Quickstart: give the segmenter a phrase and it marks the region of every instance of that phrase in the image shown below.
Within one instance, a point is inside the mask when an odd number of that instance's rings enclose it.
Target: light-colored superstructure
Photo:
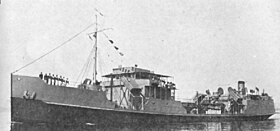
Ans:
[[[113,69],[113,73],[103,76],[108,78],[108,81],[103,82],[103,85],[106,89],[108,98],[122,108],[134,110],[139,110],[153,112],[169,113],[174,114],[174,113],[181,114],[187,113],[182,105],[179,101],[175,101],[175,92],[176,88],[174,83],[170,81],[172,79],[166,75],[155,74],[154,72],[144,69],[136,67],[120,67]]]

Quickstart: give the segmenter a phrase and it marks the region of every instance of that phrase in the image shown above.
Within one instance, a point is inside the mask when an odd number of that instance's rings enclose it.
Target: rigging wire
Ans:
[[[85,72],[84,72],[82,77],[81,80],[86,76],[88,76],[89,70],[89,68],[91,64],[93,59],[89,59],[89,60],[85,69]]]
[[[82,79],[83,81],[84,76],[88,76],[89,70],[91,68],[89,68],[92,63],[92,59],[91,58],[94,52],[94,48],[92,48],[92,49],[85,64],[84,65],[80,73],[77,78],[76,83],[79,83],[80,79],[82,83]],[[104,32],[102,31],[113,29],[111,28],[106,28],[104,29],[96,31],[99,32]],[[90,36],[91,35],[97,32],[94,32],[86,34],[89,35],[89,36],[92,41],[92,38]],[[97,52],[99,56],[100,56],[100,52]],[[99,64],[100,69],[102,70],[102,69]],[[102,75],[102,71],[101,72]],[[100,62],[100,59],[99,60]]]
[[[34,63],[44,57],[56,50],[66,44],[70,41],[72,40],[82,33],[95,24],[96,23],[93,23],[91,24],[81,31],[73,36],[72,37],[61,44],[53,49],[49,51],[43,55],[34,60],[18,69],[13,72],[12,73],[12,74],[17,72]]]
[[[89,68],[90,65],[92,61],[91,57],[93,53],[91,53],[85,67],[85,69],[81,78],[81,80],[82,80],[87,72],[88,72]]]
[[[98,53],[99,59],[98,58],[99,62],[98,61],[99,65],[98,63],[100,74],[103,74],[103,70],[102,66],[105,66],[103,59],[102,58],[101,51],[100,49]],[[102,82],[103,81],[103,77],[101,77]]]
[[[86,69],[88,66],[88,64],[91,58],[93,50],[95,49],[93,49],[90,51],[91,53],[89,53],[86,63],[84,63],[83,67],[77,78],[75,83],[79,83],[80,77],[82,78],[84,78],[80,76],[83,74],[84,77],[84,74],[84,73]],[[82,82],[82,79],[81,80]]]

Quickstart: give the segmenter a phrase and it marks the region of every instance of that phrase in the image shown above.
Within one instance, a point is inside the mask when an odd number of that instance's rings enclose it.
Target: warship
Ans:
[[[156,73],[147,69],[141,68],[136,65],[128,67],[119,66],[113,69],[112,73],[101,76],[106,80],[101,82],[97,80],[96,65],[97,53],[97,35],[99,31],[97,28],[93,33],[95,44],[93,48],[94,61],[93,78],[85,78],[77,87],[69,86],[67,79],[46,74],[46,75],[33,76],[19,75],[15,73],[11,73],[11,121],[20,122],[40,122],[53,123],[76,124],[92,124],[96,125],[109,124],[137,124],[146,123],[150,124],[159,123],[179,123],[194,122],[217,121],[233,121],[266,120],[275,113],[274,102],[271,96],[264,92],[260,93],[258,87],[251,91],[246,87],[244,81],[238,81],[236,88],[230,87],[221,87],[211,93],[208,89],[205,93],[195,92],[192,100],[185,102],[179,101],[175,99],[176,90],[178,89],[170,76]],[[114,43],[110,39],[109,42]],[[223,89],[227,88],[227,92]]]

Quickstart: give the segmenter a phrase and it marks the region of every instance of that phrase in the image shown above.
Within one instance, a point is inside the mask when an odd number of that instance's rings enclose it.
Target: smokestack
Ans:
[[[238,90],[243,89],[241,88],[245,88],[245,82],[243,81],[238,81]]]
[[[239,90],[239,93],[241,88],[241,93],[242,95],[246,95],[245,82],[243,81],[238,81],[238,92]]]

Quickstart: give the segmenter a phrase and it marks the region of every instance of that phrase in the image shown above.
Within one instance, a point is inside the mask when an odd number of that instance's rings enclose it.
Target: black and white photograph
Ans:
[[[280,1],[276,0],[169,0],[39,0],[0,0],[0,126],[0,130],[7,131],[276,131],[280,130]]]

